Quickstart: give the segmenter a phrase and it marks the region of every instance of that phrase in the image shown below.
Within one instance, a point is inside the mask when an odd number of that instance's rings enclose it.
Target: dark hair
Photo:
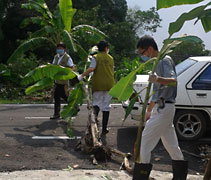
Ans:
[[[152,37],[148,35],[144,35],[144,36],[140,38],[137,44],[137,48],[148,49],[150,45],[152,47],[153,47],[154,50],[158,51],[158,47],[156,42],[155,41]]]
[[[99,51],[105,51],[105,48],[108,47],[109,47],[109,45],[107,41],[103,40],[101,41],[97,44],[97,46]]]
[[[65,49],[66,49],[66,45],[62,42],[59,42],[56,47],[59,48],[57,47],[61,47]]]

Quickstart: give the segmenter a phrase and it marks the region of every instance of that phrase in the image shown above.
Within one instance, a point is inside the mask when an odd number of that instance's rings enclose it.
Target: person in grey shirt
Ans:
[[[188,163],[184,159],[183,155],[179,147],[177,138],[174,127],[173,122],[175,111],[175,104],[174,106],[177,90],[177,80],[174,63],[171,57],[167,56],[158,62],[155,70],[155,74],[149,74],[149,82],[153,83],[153,91],[154,93],[146,111],[145,118],[146,123],[143,131],[140,146],[140,162],[136,162],[133,175],[133,180],[148,180],[152,166],[150,162],[151,158],[151,153],[161,138],[162,143],[169,154],[172,160],[173,176],[173,180],[185,180],[187,176],[188,168]],[[142,55],[144,59],[149,58],[157,57],[159,53],[157,45],[153,38],[150,36],[144,35],[146,36],[141,37],[137,45],[138,52]]]

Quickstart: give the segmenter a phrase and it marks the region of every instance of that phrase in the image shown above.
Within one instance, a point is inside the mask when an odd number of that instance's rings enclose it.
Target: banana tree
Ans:
[[[152,72],[154,74],[155,68],[161,58],[173,51],[173,49],[183,41],[196,42],[201,42],[201,39],[195,36],[190,36],[175,38],[171,38],[174,33],[178,32],[186,21],[191,20],[197,18],[196,22],[201,20],[202,24],[204,28],[205,32],[207,32],[211,30],[210,10],[211,9],[205,9],[211,5],[211,1],[205,5],[195,8],[189,12],[183,14],[174,22],[170,24],[169,29],[169,37],[164,41],[163,46],[160,51],[156,59],[151,59],[154,63],[152,68]],[[115,98],[119,100],[124,101],[128,99],[132,95],[133,91],[133,87],[132,86],[135,79],[136,73],[142,69],[148,62],[142,64],[135,70],[131,72],[125,77],[124,77],[110,90],[109,94]],[[149,83],[146,93],[145,99],[143,104],[141,116],[136,140],[135,145],[135,151],[136,149],[135,158],[135,162],[140,162],[140,146],[141,132],[147,105],[150,95],[151,83]],[[169,7],[176,5],[185,4],[191,4],[200,2],[203,0],[175,0],[171,1],[165,0],[157,0],[157,9]],[[126,111],[125,119],[129,114],[134,104],[138,94],[136,93],[135,97],[131,100],[127,110]]]
[[[49,64],[45,65],[42,65],[38,67],[26,74],[21,83],[22,83],[23,86],[28,86],[24,92],[28,95],[32,93],[52,86],[54,82],[54,80],[69,80],[74,78],[77,74],[70,69],[71,68],[66,68],[61,66]],[[70,127],[72,119],[72,116],[77,113],[77,107],[83,103],[84,93],[83,87],[81,83],[78,83],[75,88],[76,89],[72,90],[69,96],[67,101],[67,105],[65,106],[63,111],[61,113],[62,117],[66,120],[68,124],[67,127],[67,133],[70,137],[72,134],[72,132]]]
[[[24,41],[14,52],[8,59],[8,63],[15,61],[16,59],[29,50],[32,50],[42,46],[49,46],[49,44],[56,46],[60,41],[64,42],[69,50],[77,52],[79,56],[82,60],[87,60],[89,53],[78,43],[78,39],[80,36],[80,34],[89,34],[89,36],[93,37],[93,41],[97,43],[100,40],[104,39],[106,36],[105,34],[96,28],[88,25],[79,25],[75,27],[71,28],[72,20],[76,10],[72,8],[72,0],[59,0],[59,4],[58,8],[52,14],[44,0],[29,0],[28,4],[22,4],[22,7],[31,10],[38,12],[38,16],[28,18],[23,21],[22,26],[24,27],[30,23],[38,24],[41,28],[37,31],[32,34],[30,38]],[[32,93],[52,86],[55,80],[68,80],[73,79],[76,75],[70,68],[66,68],[49,64],[47,64],[38,67],[26,74],[22,81],[22,86],[30,86],[24,91],[27,95]],[[68,123],[67,133],[71,136],[71,130],[69,125],[71,121],[71,117],[76,113],[77,106],[81,104],[84,96],[84,92],[81,83],[78,83],[73,91],[72,90],[68,99],[68,105],[64,107],[64,111],[61,112],[62,117],[66,119]]]
[[[81,59],[86,59],[88,55],[87,51],[78,43],[79,34],[83,33],[84,34],[88,34],[93,37],[95,42],[101,40],[107,36],[102,32],[96,28],[88,25],[81,25],[71,28],[72,21],[76,10],[72,8],[72,0],[59,0],[59,7],[52,13],[49,9],[47,5],[44,0],[29,0],[28,4],[22,4],[22,8],[35,11],[38,15],[34,17],[27,18],[21,23],[21,27],[25,27],[31,23],[35,24],[40,26],[40,29],[35,32],[16,49],[8,59],[8,63],[14,61],[24,53],[30,50],[33,50],[42,46],[47,46],[51,45],[55,47],[60,41],[63,41],[71,52],[77,52]]]

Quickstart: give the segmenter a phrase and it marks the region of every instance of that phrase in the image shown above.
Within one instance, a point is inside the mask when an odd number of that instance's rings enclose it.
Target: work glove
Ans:
[[[83,78],[82,75],[78,75],[77,77],[79,81],[82,81]]]

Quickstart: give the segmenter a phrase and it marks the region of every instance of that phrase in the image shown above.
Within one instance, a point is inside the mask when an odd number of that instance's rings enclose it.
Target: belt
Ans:
[[[165,103],[168,103],[173,104],[175,102],[169,101],[165,101]]]
[[[165,103],[167,103],[172,104],[176,102],[169,101],[165,101]],[[157,104],[159,102],[154,102]]]

